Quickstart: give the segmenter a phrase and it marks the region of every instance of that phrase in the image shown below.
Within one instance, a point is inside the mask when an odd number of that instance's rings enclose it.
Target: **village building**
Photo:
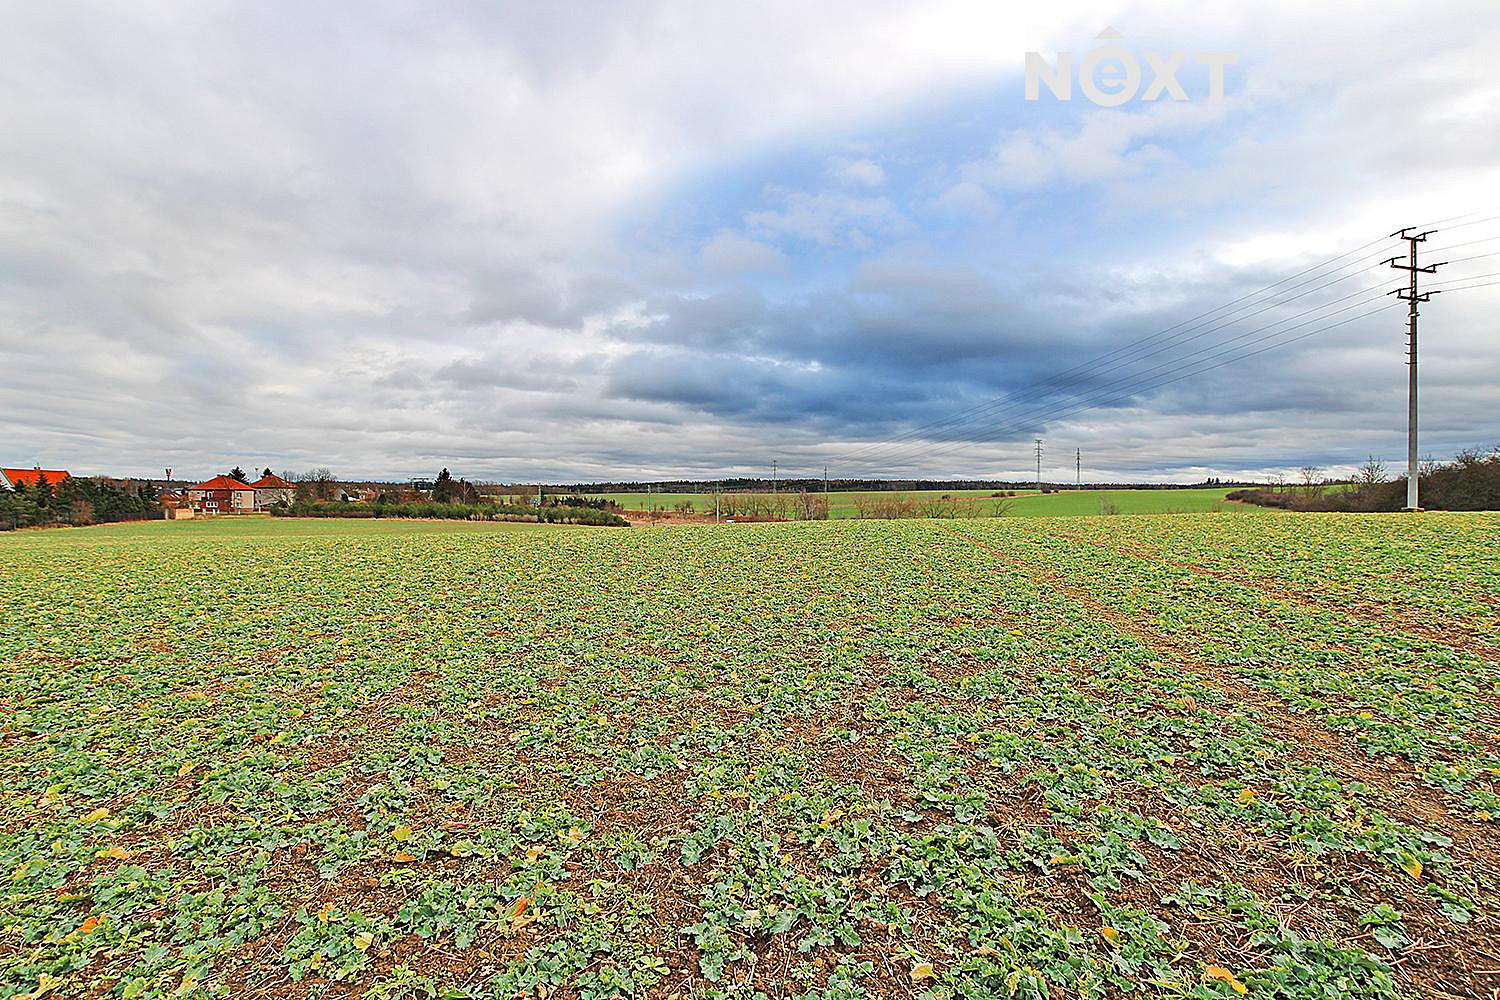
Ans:
[[[256,488],[226,475],[220,475],[189,488],[186,492],[187,503],[194,511],[205,515],[251,513],[256,509]]]
[[[266,509],[277,503],[293,503],[295,486],[273,473],[268,473],[249,485],[254,491],[254,505],[256,509]]]
[[[0,468],[0,489],[13,490],[18,486],[34,488],[43,478],[50,487],[54,488],[64,480],[70,478],[70,474],[65,470],[45,470],[38,466],[28,469]]]

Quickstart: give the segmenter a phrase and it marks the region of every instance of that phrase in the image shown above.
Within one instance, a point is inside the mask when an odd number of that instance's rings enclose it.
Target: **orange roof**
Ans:
[[[25,469],[14,469],[4,468],[0,471],[11,484],[16,485],[23,484],[29,487],[35,486],[41,476],[45,476],[48,483],[54,485],[63,480],[69,478],[69,473],[65,470],[44,470],[39,468]]]
[[[188,488],[191,491],[250,490],[254,488],[227,475],[220,475],[204,482]]]
[[[264,476],[255,482],[250,484],[253,488],[264,489],[282,489],[291,488],[291,484],[273,473]]]

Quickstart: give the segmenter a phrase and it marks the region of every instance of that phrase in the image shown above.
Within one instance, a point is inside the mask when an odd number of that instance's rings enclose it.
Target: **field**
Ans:
[[[1108,513],[1196,513],[1232,510],[1259,509],[1224,501],[1229,490],[1223,488],[1192,488],[1169,490],[1122,489],[1114,490],[1067,490],[1047,495],[1020,490],[1018,496],[1002,501],[993,498],[994,490],[914,490],[895,492],[864,492],[832,491],[828,494],[830,517],[836,519],[857,517],[859,498],[882,500],[901,497],[923,502],[946,498],[974,503],[976,509],[968,515],[992,516],[1003,505],[1003,514],[1022,516],[1034,515],[1055,516],[1098,515]],[[589,495],[610,499],[626,509],[645,510],[649,503],[658,509],[672,510],[683,501],[691,501],[694,511],[711,514],[714,510],[714,495],[709,493],[617,493]],[[759,498],[767,494],[748,494]]]
[[[0,535],[0,929],[0,997],[603,997],[1284,998],[1486,997],[1500,984],[1500,728],[1500,515],[1279,515],[1227,512],[1207,515],[824,522],[648,529],[319,521],[168,522]]]

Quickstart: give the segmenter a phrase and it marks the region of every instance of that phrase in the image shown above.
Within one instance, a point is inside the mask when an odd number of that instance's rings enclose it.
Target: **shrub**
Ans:
[[[1500,510],[1500,450],[1485,453],[1471,450],[1459,453],[1451,463],[1431,464],[1420,471],[1420,502],[1424,508],[1447,510]],[[1233,491],[1226,499],[1289,510],[1363,512],[1396,511],[1403,509],[1406,502],[1406,477],[1380,482],[1372,459],[1359,479],[1347,489],[1310,492],[1279,490],[1265,487]]]
[[[409,518],[448,520],[527,521],[605,526],[628,526],[628,521],[613,513],[589,507],[571,507],[552,504],[541,507],[513,504],[470,504],[427,501],[412,503],[379,503],[370,505],[346,502],[316,503],[298,501],[288,506],[273,507],[270,512],[276,516],[367,518]]]

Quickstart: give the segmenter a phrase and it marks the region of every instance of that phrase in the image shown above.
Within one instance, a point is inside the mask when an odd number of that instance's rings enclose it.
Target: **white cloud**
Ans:
[[[699,253],[699,261],[712,274],[727,275],[780,273],[787,269],[788,261],[784,254],[772,245],[751,239],[741,234],[725,230],[718,233],[703,245]]]
[[[875,189],[882,187],[886,181],[886,173],[881,164],[871,159],[839,159],[832,166],[832,174],[846,185]]]
[[[879,196],[858,196],[826,191],[811,192],[776,189],[768,193],[768,199],[778,207],[746,213],[746,227],[753,233],[770,239],[787,238],[810,241],[828,246],[845,245],[863,249],[873,245],[872,237],[878,234],[900,232],[910,228],[910,223],[889,199]]]

